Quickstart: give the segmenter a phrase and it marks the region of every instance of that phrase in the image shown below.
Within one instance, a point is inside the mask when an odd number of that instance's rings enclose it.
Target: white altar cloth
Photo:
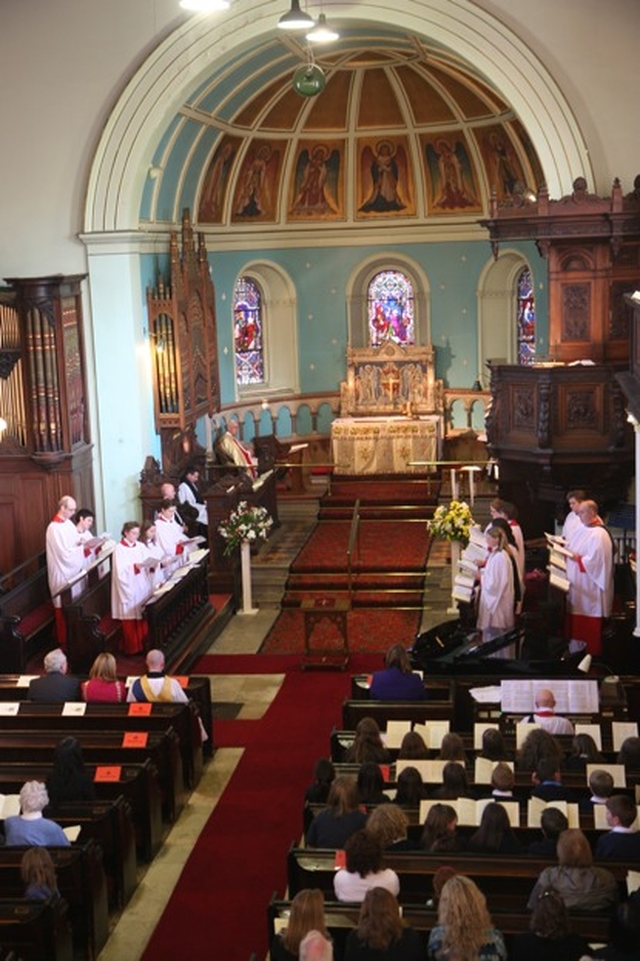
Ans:
[[[423,462],[434,462],[440,458],[440,417],[436,415],[427,415],[416,418],[395,416],[375,417],[339,418],[331,423],[332,457],[336,473],[345,474],[426,473],[430,469]],[[422,462],[422,466],[410,466],[411,462]]]

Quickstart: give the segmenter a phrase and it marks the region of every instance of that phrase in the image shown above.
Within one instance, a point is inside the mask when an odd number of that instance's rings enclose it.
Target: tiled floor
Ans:
[[[159,854],[149,868],[99,957],[99,961],[137,961],[162,913],[196,840],[220,797],[242,755],[241,749],[220,748],[207,766],[197,789],[193,794]],[[261,717],[275,696],[283,680],[283,675],[266,674],[262,675],[229,675],[212,677],[212,700],[240,704],[239,719],[253,719]],[[448,613],[451,596],[450,552],[447,545],[436,542],[432,547],[427,569],[422,631],[456,615]],[[210,649],[209,654],[256,653],[279,612],[274,609],[265,609],[254,615],[236,615]],[[294,559],[301,532],[297,531],[295,537],[280,537],[278,549],[280,556],[291,544]]]

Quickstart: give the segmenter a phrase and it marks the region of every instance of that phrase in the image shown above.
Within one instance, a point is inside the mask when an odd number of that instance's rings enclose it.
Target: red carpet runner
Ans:
[[[274,890],[283,895],[286,884],[286,853],[292,841],[299,839],[302,828],[302,800],[305,787],[310,783],[316,758],[328,755],[330,730],[339,721],[342,701],[350,692],[350,673],[369,672],[382,664],[379,656],[352,658],[347,672],[301,672],[298,658],[241,656],[205,656],[193,673],[265,673],[287,670],[283,685],[262,720],[215,721],[214,740],[216,747],[242,746],[246,749],[227,787],[204,828],[144,954],[143,961],[174,961],[182,956],[194,961],[248,961],[253,950],[261,961],[268,950],[266,910]]]

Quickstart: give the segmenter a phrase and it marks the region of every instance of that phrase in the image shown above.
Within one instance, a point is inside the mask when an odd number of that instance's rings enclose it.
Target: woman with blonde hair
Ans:
[[[324,895],[320,889],[301,889],[291,901],[289,917],[286,928],[274,937],[270,949],[270,955],[271,961],[298,961],[300,943],[309,932],[313,930],[320,931],[325,937],[329,937],[326,927],[324,907]]]
[[[127,691],[124,682],[117,679],[116,670],[117,666],[115,657],[109,652],[104,651],[98,654],[91,667],[88,680],[81,684],[82,697],[86,702],[121,703],[126,703]]]
[[[377,806],[370,814],[367,821],[366,830],[378,839],[386,852],[402,850],[410,850],[414,847],[408,839],[408,830],[409,820],[406,814],[397,804],[389,803]]]
[[[370,961],[374,958],[378,961],[423,961],[424,951],[420,936],[412,928],[404,926],[402,920],[397,899],[391,892],[381,887],[374,887],[366,893],[360,912],[357,928],[348,934],[343,961]]]
[[[487,908],[485,896],[471,879],[463,875],[456,875],[448,880],[443,887],[438,904],[438,924],[433,928],[429,937],[427,956],[430,961],[494,961],[505,961],[507,954],[502,934],[494,928]]]
[[[359,799],[356,779],[349,776],[339,776],[332,782],[326,808],[314,816],[306,835],[306,842],[309,847],[343,848],[346,841],[352,834],[366,826],[367,814],[359,809]]]

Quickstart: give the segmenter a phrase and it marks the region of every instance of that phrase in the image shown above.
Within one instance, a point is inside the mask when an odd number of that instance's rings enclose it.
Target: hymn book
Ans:
[[[511,827],[515,828],[520,826],[520,809],[518,800],[497,800],[491,797],[477,800],[461,797],[444,802],[430,799],[421,801],[419,814],[421,823],[424,823],[430,809],[434,804],[445,803],[455,809],[458,819],[459,826],[470,826],[475,827],[479,826],[484,809],[491,804],[499,803],[504,807],[508,814]]]

